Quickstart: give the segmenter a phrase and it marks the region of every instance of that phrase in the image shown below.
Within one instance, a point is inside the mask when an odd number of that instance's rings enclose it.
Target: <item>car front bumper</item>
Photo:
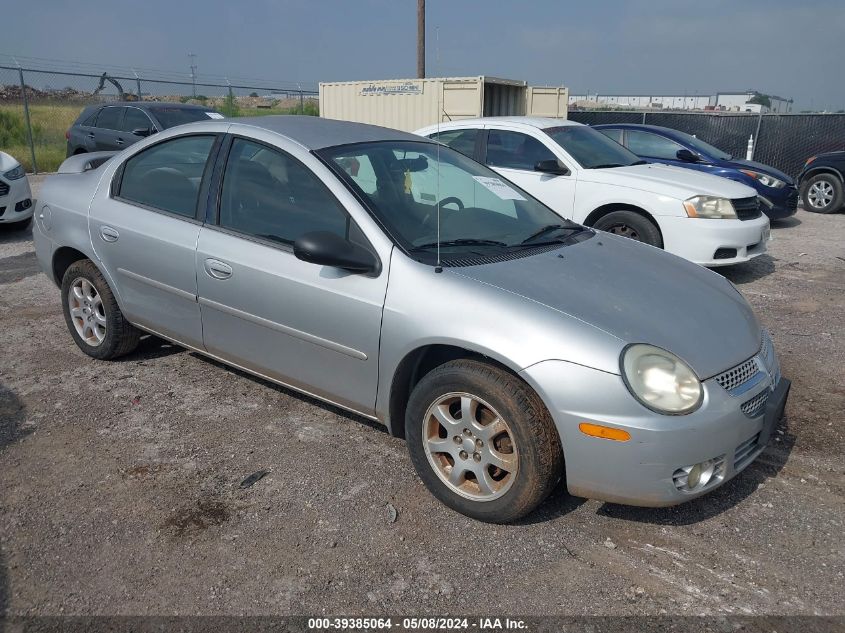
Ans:
[[[8,192],[4,195],[0,195],[0,224],[4,224],[15,223],[25,221],[32,217],[34,210],[34,202],[31,196],[31,192],[27,177],[23,177],[15,180],[10,180],[0,179],[0,188],[5,189],[4,185],[8,187]]]
[[[748,220],[709,219],[668,216],[659,217],[659,223],[663,238],[664,250],[699,264],[710,267],[722,266],[746,262],[766,252],[767,243],[770,238],[769,219],[765,214],[760,217]]]
[[[567,488],[572,495],[623,504],[651,507],[676,505],[706,494],[728,481],[744,469],[763,451],[783,413],[791,382],[773,371],[744,393],[731,395],[714,378],[704,381],[704,399],[700,408],[691,414],[680,416],[659,415],[641,406],[628,391],[620,376],[561,361],[547,361],[525,369],[521,374],[538,392],[547,404],[558,430],[564,452]],[[683,489],[676,481],[679,471],[707,460],[716,460],[716,471],[709,482],[694,490]],[[578,427],[583,422],[624,430],[631,435],[628,441],[609,440],[584,434]],[[766,401],[752,417],[743,412],[743,407],[762,399]]]
[[[761,210],[771,219],[775,220],[788,218],[796,213],[798,204],[799,194],[797,187],[788,185],[779,190],[769,190],[765,192],[759,192],[758,199],[761,199]]]

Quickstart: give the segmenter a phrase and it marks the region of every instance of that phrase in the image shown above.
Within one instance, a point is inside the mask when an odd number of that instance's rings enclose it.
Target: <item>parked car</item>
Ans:
[[[693,169],[706,173],[731,179],[753,187],[757,192],[763,203],[762,211],[771,219],[783,219],[796,213],[798,201],[798,190],[792,178],[777,169],[758,162],[737,158],[689,134],[661,126],[630,124],[601,124],[593,127],[624,146],[638,156],[648,161]]]
[[[0,225],[4,225],[14,229],[25,229],[29,227],[33,213],[33,202],[31,198],[31,192],[24,168],[15,158],[8,154],[0,151]]]
[[[415,469],[432,494],[451,507],[479,520],[513,521],[534,509],[563,478],[571,494],[646,506],[676,505],[712,490],[743,470],[763,450],[783,410],[790,383],[781,377],[772,343],[742,295],[724,277],[659,250],[564,220],[521,188],[455,150],[410,134],[361,124],[308,117],[284,116],[194,123],[142,141],[95,168],[87,156],[70,157],[44,184],[34,227],[36,254],[43,270],[61,289],[61,303],[70,335],[82,351],[96,359],[110,359],[132,352],[144,331],[383,423],[393,435],[405,437]]]
[[[717,177],[657,164],[649,164],[591,127],[565,120],[527,117],[493,117],[449,122],[424,128],[416,134],[435,139],[482,162],[529,192],[564,217],[588,226],[646,243],[706,266],[715,266],[745,262],[765,252],[770,235],[768,218],[762,214],[755,189]]]
[[[835,151],[810,157],[806,162],[798,178],[804,209],[808,211],[827,214],[840,210],[845,206],[845,194],[843,194],[843,182],[845,182],[845,151]]]
[[[176,103],[139,101],[107,103],[86,107],[66,133],[67,145],[67,156],[88,152],[120,150],[146,137],[174,126],[203,120],[224,118],[221,114],[205,106]]]

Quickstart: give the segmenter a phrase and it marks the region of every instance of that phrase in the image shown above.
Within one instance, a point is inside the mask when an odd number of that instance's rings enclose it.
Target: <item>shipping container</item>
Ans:
[[[406,131],[412,131],[433,123],[485,116],[533,115],[565,118],[567,114],[568,92],[565,87],[529,87],[526,82],[485,76],[472,77],[440,78],[319,83],[319,103],[321,117],[374,124]]]

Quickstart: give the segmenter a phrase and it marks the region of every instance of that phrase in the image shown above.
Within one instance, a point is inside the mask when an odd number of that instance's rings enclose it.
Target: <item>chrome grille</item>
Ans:
[[[761,414],[764,408],[768,398],[769,390],[766,389],[741,405],[741,409],[746,416],[750,418],[754,418]]]
[[[753,378],[759,371],[759,367],[754,357],[716,376],[715,379],[726,391],[731,392],[744,384]]]
[[[737,471],[745,467],[750,461],[753,456],[754,452],[757,447],[757,443],[759,439],[759,432],[752,437],[742,443],[736,448],[734,456],[734,470]]]
[[[752,197],[731,200],[733,206],[737,215],[738,219],[743,221],[757,218],[761,216],[760,203],[757,197]]]

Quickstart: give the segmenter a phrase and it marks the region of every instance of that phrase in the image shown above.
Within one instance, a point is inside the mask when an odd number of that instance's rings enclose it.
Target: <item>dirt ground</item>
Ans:
[[[428,494],[413,472],[404,444],[371,423],[149,337],[137,352],[117,362],[96,362],[81,354],[67,333],[56,288],[38,270],[29,233],[0,232],[0,612],[16,615],[107,614],[415,614],[687,614],[845,614],[845,540],[845,214],[821,216],[799,211],[796,218],[774,225],[770,252],[750,264],[721,270],[749,300],[774,337],[784,375],[794,380],[786,421],[765,453],[740,476],[706,497],[672,509],[639,509],[571,498],[561,490],[525,521],[512,527],[480,524],[447,509]],[[270,473],[247,490],[238,488],[244,477],[262,469]]]

